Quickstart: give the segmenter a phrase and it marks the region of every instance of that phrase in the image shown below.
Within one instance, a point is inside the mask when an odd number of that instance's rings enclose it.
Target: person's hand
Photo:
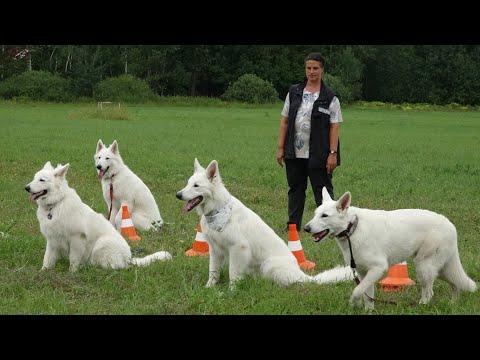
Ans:
[[[337,165],[337,159],[336,154],[329,154],[327,158],[327,165],[326,163],[327,172],[328,174],[332,174]]]
[[[284,159],[284,150],[280,148],[280,149],[277,150],[277,154],[276,159],[277,157],[277,163],[282,167],[283,167]]]

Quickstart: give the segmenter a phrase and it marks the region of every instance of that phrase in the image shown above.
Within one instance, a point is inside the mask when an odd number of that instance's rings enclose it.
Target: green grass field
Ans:
[[[0,314],[307,314],[364,314],[363,309],[351,309],[347,302],[355,283],[349,282],[332,285],[296,285],[284,288],[264,279],[244,279],[234,293],[229,291],[226,271],[216,289],[205,289],[208,276],[208,258],[186,257],[183,253],[192,247],[198,221],[196,212],[182,213],[183,203],[174,197],[192,174],[195,156],[204,167],[213,159],[217,159],[224,183],[229,191],[262,217],[287,242],[287,234],[281,232],[287,217],[287,188],[284,170],[275,161],[281,106],[190,106],[172,105],[128,106],[115,113],[97,112],[96,104],[19,104],[3,102],[0,106],[0,170],[0,280]],[[353,106],[343,108],[344,122],[341,127],[342,165],[334,171],[334,181],[336,197],[350,190],[354,206],[381,209],[424,208],[444,214],[457,226],[460,257],[466,271],[477,283],[480,279],[480,199],[478,192],[480,181],[480,111],[408,110]],[[146,248],[148,252],[168,249],[175,257],[168,263],[157,262],[148,267],[116,271],[88,267],[74,274],[68,273],[68,259],[61,260],[54,271],[41,272],[45,243],[36,216],[36,204],[29,202],[24,187],[47,161],[71,164],[66,178],[83,200],[98,212],[106,214],[107,210],[94,166],[93,157],[98,139],[109,145],[116,138],[125,163],[151,188],[167,226],[159,234],[139,233],[143,240],[131,243],[132,248]],[[377,303],[374,314],[480,314],[480,293],[463,293],[457,303],[450,302],[450,288],[438,279],[434,286],[435,295],[428,306],[419,306],[420,289],[417,285],[398,292],[376,291],[377,299],[395,301],[397,305]],[[316,263],[315,273],[330,268],[344,261],[333,238],[315,244],[307,233],[299,232],[306,258]],[[312,216],[315,208],[312,192],[308,189],[304,223]],[[409,276],[415,281],[413,262],[408,262]]]

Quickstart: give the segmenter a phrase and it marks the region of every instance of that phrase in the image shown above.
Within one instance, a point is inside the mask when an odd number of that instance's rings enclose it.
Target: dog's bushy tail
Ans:
[[[452,287],[457,288],[464,291],[475,292],[477,289],[477,284],[467,275],[462,266],[460,260],[458,252],[453,256],[452,256],[451,260],[447,262],[441,274],[443,279],[450,283]]]
[[[317,283],[321,284],[328,283],[333,283],[345,281],[349,280],[353,280],[353,273],[352,269],[348,266],[336,266],[335,268],[329,269],[318,274],[313,276],[313,280]]]
[[[163,261],[171,260],[172,259],[172,255],[168,252],[164,251],[160,251],[154,253],[150,255],[148,255],[142,258],[135,257],[131,259],[131,261],[133,265],[142,266],[146,266],[153,262],[158,260]]]

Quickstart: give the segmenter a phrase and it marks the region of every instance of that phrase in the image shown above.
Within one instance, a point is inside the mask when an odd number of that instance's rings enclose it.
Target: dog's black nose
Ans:
[[[28,192],[30,192],[30,187],[28,184],[26,187],[25,185],[25,190]]]
[[[97,165],[96,168],[99,170],[101,170],[102,166],[101,168],[101,165]]]
[[[176,195],[176,197],[181,200],[182,200],[182,193],[180,192],[179,191]]]
[[[310,233],[311,228],[307,225],[305,225],[303,229],[304,229],[305,232]]]

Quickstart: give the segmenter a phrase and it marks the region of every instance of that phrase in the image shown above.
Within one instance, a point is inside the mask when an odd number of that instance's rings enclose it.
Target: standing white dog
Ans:
[[[70,261],[70,271],[75,272],[83,265],[87,264],[98,265],[104,268],[121,269],[133,265],[145,266],[156,260],[170,260],[172,255],[164,251],[154,253],[143,258],[132,258],[130,247],[123,237],[104,216],[94,211],[82,201],[74,189],[70,188],[65,177],[70,164],[58,165],[55,169],[48,161],[42,170],[36,173],[32,182],[25,186],[25,190],[30,193],[29,200],[38,202],[37,217],[40,224],[40,229],[47,241],[42,270],[54,268],[60,256],[68,256]]]
[[[122,212],[122,203],[127,205],[131,219],[136,229],[145,231],[150,230],[156,231],[160,229],[164,222],[160,214],[159,209],[151,192],[142,180],[124,163],[120,154],[118,144],[116,140],[107,148],[104,144],[99,138],[94,159],[99,178],[101,180],[103,195],[109,211],[109,219],[119,232],[121,230]]]
[[[181,190],[176,194],[177,198],[186,202],[184,210],[189,211],[195,208],[201,217],[201,227],[209,245],[209,277],[206,286],[211,287],[218,283],[221,266],[227,261],[229,268],[230,289],[233,289],[236,281],[242,279],[246,275],[259,274],[276,282],[283,285],[288,285],[295,282],[302,283],[308,282],[325,283],[349,280],[354,279],[350,267],[339,267],[331,269],[314,276],[309,276],[301,270],[296,259],[284,241],[255,213],[227,191],[221,179],[217,161],[213,160],[205,170],[195,158],[194,165],[194,173],[190,178],[186,187]]]
[[[348,191],[336,201],[332,200],[325,187],[322,192],[323,202],[315,211],[314,217],[304,226],[304,230],[313,234],[314,241],[318,242],[327,235],[335,236],[347,264],[350,263],[352,255],[356,265],[360,282],[355,288],[350,299],[351,305],[360,306],[363,297],[366,309],[374,309],[374,284],[382,278],[390,266],[405,261],[411,257],[415,258],[416,273],[422,288],[420,304],[427,304],[433,296],[433,282],[438,277],[444,280],[451,286],[454,298],[458,297],[460,290],[474,292],[477,288],[476,283],[466,275],[459,258],[456,228],[445,216],[424,209],[401,209],[389,211],[364,209],[351,206],[351,195]],[[350,252],[349,241],[352,247]]]

